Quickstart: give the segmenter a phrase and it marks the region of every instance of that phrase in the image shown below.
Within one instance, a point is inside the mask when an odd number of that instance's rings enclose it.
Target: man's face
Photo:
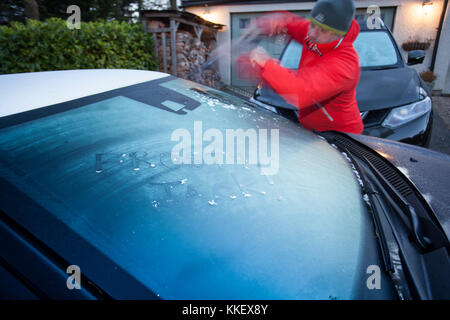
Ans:
[[[315,23],[310,23],[310,25],[308,31],[308,35],[313,42],[320,44],[329,43],[339,39],[339,36],[333,32],[322,28],[321,27],[314,24]]]

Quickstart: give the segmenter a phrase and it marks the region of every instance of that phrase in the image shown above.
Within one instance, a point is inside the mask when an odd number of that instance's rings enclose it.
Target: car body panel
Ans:
[[[298,124],[228,94],[175,77],[158,75],[150,82],[136,80],[136,84],[88,96],[80,90],[81,98],[44,107],[29,105],[30,110],[0,118],[0,219],[5,213],[47,247],[68,264],[79,265],[85,277],[112,298],[131,299],[396,299],[395,291],[386,271],[381,274],[381,290],[369,290],[367,283],[369,266],[382,266],[382,262],[372,219],[362,198],[362,189],[347,157],[313,133],[300,128]],[[256,130],[258,138],[261,129],[277,129],[279,133],[279,167],[274,174],[260,175],[267,163],[211,164],[194,160],[206,149],[197,146],[212,146],[211,139],[201,139],[210,128],[225,133],[226,129]],[[172,155],[174,146],[186,141],[180,137],[187,132],[193,149],[189,164],[174,165]],[[378,150],[389,141],[367,137]],[[246,159],[247,154],[236,148],[236,157]],[[53,89],[43,86],[41,98]],[[448,160],[444,156],[438,166],[444,168]],[[401,143],[391,153],[401,153]],[[436,190],[429,188],[432,203]],[[450,203],[444,196],[437,204]],[[24,256],[17,261],[27,263],[29,258]],[[364,136],[351,135],[358,139],[364,142]],[[443,225],[448,230],[448,218]]]
[[[365,282],[367,267],[362,259],[369,254],[372,263],[380,263],[368,216],[359,185],[349,164],[341,154],[317,136],[270,112],[250,106],[242,100],[229,96],[227,105],[208,95],[208,91],[219,95],[223,93],[190,82],[170,77],[160,79],[75,100],[3,118],[0,137],[1,179],[1,210],[17,218],[19,223],[72,264],[80,264],[86,275],[117,296],[120,283],[108,283],[116,276],[123,279],[122,270],[161,298],[182,299],[349,299],[362,292],[370,296]],[[278,129],[280,141],[279,172],[271,176],[262,176],[258,165],[184,165],[174,168],[170,156],[172,147],[177,143],[170,136],[177,128],[194,132],[193,121],[202,119],[203,130],[214,128],[224,132],[230,128],[255,129],[259,127]],[[113,261],[109,264],[89,255],[95,249]],[[152,296],[142,288],[134,293],[126,290],[127,297]],[[379,298],[393,297],[386,284],[386,291],[376,292]],[[81,250],[77,236],[94,248]],[[28,200],[19,202],[18,189]],[[52,232],[44,231],[52,225]],[[204,94],[192,89],[202,89]]]
[[[150,72],[139,70],[115,69],[104,69],[100,70],[88,69],[81,70],[72,70],[54,71],[23,73],[0,75],[0,95],[2,98],[0,101],[0,118],[9,115],[72,100],[138,83],[166,77],[169,75],[158,72]],[[31,89],[32,94],[28,93]]]
[[[373,126],[364,128],[363,134],[390,140],[405,142],[421,145],[426,143],[431,137],[432,125],[432,119],[431,121],[432,114],[427,113],[398,128],[393,129],[381,126]]]
[[[408,104],[420,100],[419,89],[418,91],[419,83],[418,76],[416,71],[408,67],[383,70],[362,70],[357,88],[356,98],[358,102],[358,106],[361,112],[396,107]]]
[[[350,134],[351,137],[363,143],[376,151],[388,160],[402,172],[416,187],[432,208],[448,239],[450,239],[450,182],[448,178],[450,177],[450,156],[441,153],[415,146],[395,141],[391,141],[363,135],[356,135]]]

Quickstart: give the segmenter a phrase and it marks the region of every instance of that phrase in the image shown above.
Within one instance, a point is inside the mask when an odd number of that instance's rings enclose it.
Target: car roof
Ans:
[[[364,16],[358,16],[356,17],[356,21],[358,22],[360,29],[361,32],[368,31],[374,31],[378,30],[387,31],[388,29],[381,18],[379,18],[379,22],[380,22],[379,26],[376,28],[369,27],[369,25],[368,21],[370,17],[366,15]]]
[[[37,72],[12,74],[0,75],[0,117],[68,101],[128,86],[169,76],[168,74],[151,71],[116,69],[87,69],[83,70],[72,70]]]

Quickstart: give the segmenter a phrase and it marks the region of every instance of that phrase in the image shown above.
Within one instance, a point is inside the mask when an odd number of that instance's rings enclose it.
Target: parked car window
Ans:
[[[393,43],[387,32],[381,31],[366,31],[360,33],[354,43],[355,50],[358,52],[361,67],[379,67],[393,65],[397,64],[398,60],[397,54]]]
[[[282,58],[280,62],[281,66],[285,67],[290,69],[297,70],[299,65],[302,53],[302,49],[303,45],[298,42],[294,40],[292,40],[286,48],[283,54]]]

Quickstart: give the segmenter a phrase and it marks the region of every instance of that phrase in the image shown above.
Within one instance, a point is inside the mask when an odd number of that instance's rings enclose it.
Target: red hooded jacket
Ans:
[[[359,59],[353,46],[353,42],[359,33],[359,24],[353,19],[350,29],[343,39],[327,44],[319,44],[311,43],[307,34],[310,22],[292,14],[285,14],[288,21],[286,26],[289,34],[303,45],[301,60],[297,72],[290,70],[279,65],[279,61],[272,59],[268,60],[263,67],[262,78],[279,94],[289,103],[299,108],[299,120],[304,127],[310,130],[314,129],[320,131],[333,130],[351,133],[361,134],[363,130],[363,124],[355,97],[360,74]]]

